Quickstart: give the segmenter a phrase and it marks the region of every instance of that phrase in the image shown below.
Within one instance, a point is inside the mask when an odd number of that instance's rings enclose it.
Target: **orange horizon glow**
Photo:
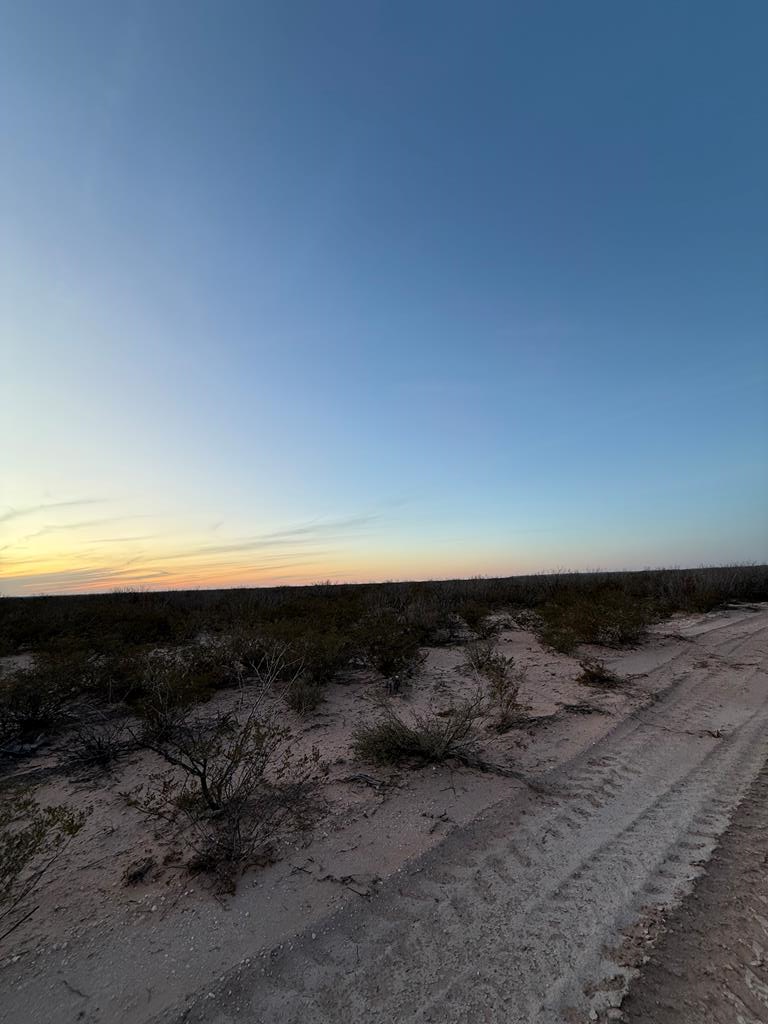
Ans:
[[[246,523],[195,522],[193,517],[140,514],[132,508],[120,515],[107,508],[104,517],[83,519],[75,501],[34,505],[31,500],[0,513],[0,595],[22,596],[110,592],[118,589],[175,590],[313,585],[327,580],[342,583],[459,579],[476,576],[499,577],[547,572],[640,569],[655,565],[702,565],[693,541],[689,550],[677,544],[671,559],[652,533],[634,546],[619,534],[613,539],[604,533],[506,528],[486,529],[482,543],[474,534],[475,522],[445,526],[397,511],[374,512],[283,524],[262,520],[255,529]],[[740,561],[739,556],[721,559],[717,564]]]
[[[539,571],[546,562],[540,553],[520,551],[516,557],[499,557],[481,546],[419,550],[419,545],[410,540],[347,537],[334,544],[331,551],[324,543],[297,545],[290,538],[250,558],[197,554],[196,543],[188,539],[185,545],[155,542],[138,552],[134,543],[94,550],[93,541],[74,545],[72,550],[30,545],[23,557],[3,559],[0,565],[0,595],[27,596],[44,594],[93,593],[133,588],[149,590],[203,589],[310,585],[328,580],[338,583],[384,582],[393,580],[446,579],[485,575],[508,575]]]
[[[55,566],[40,563],[34,574],[4,570],[0,582],[0,594],[24,596],[109,592],[121,589],[138,589],[156,591],[194,589],[228,589],[232,588],[312,585],[328,581],[343,584],[387,582],[393,580],[448,579],[490,574],[482,569],[456,565],[454,572],[446,566],[440,571],[431,571],[425,567],[387,564],[377,566],[373,557],[367,564],[357,567],[336,565],[296,567],[295,571],[283,572],[255,569],[248,565],[232,566],[225,570],[220,567],[191,566],[186,570],[171,572],[148,566],[129,572],[97,566],[86,568],[79,563],[60,561]],[[512,575],[535,570],[515,569],[500,566],[492,575]]]

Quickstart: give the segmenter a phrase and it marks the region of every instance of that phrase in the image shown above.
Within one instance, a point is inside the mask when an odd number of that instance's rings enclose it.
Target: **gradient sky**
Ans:
[[[0,330],[2,381],[0,469],[0,593],[15,594],[105,589],[506,574],[556,568],[614,568],[768,560],[768,4],[760,2],[366,2],[103,2],[0,2]]]

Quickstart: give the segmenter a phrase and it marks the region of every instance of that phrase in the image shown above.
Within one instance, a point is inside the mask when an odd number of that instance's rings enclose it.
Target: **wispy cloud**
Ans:
[[[238,538],[218,544],[206,544],[161,556],[158,561],[174,560],[197,557],[206,557],[218,555],[251,554],[275,548],[284,548],[309,547],[320,542],[327,542],[335,538],[342,539],[352,531],[357,531],[381,519],[380,515],[371,513],[333,520],[314,520],[304,524],[284,530]]]
[[[163,534],[138,535],[113,532],[108,536],[78,538],[78,557],[73,552],[67,560],[70,564],[46,572],[46,558],[14,560],[13,571],[5,576],[10,591],[17,594],[58,593],[112,589],[119,586],[140,585],[167,587],[187,587],[227,585],[253,585],[258,582],[314,578],[333,555],[333,549],[352,536],[358,536],[381,519],[379,513],[366,513],[333,519],[318,518],[283,529],[208,544],[186,545],[178,543],[168,551],[141,550],[140,542]],[[60,524],[47,523],[29,538],[49,534],[67,534],[97,529],[108,524],[149,517],[134,515],[84,520]],[[122,549],[128,559],[117,558],[111,565],[105,565],[101,554],[109,544],[136,544],[135,548]]]
[[[38,513],[54,509],[69,508],[102,503],[107,499],[99,498],[87,498],[64,501],[44,503],[36,505],[20,507],[4,506],[6,510],[0,514],[0,524]]]
[[[286,530],[277,531],[263,535],[263,540],[287,540],[299,536],[324,536],[330,533],[360,528],[371,524],[381,518],[380,514],[376,513],[358,515],[336,520],[313,520],[306,524]]]
[[[21,595],[25,594],[69,592],[87,589],[107,589],[135,584],[158,582],[167,577],[168,573],[160,569],[132,571],[118,570],[108,567],[99,567],[86,569],[73,569],[14,577],[6,582],[11,584],[14,593]]]
[[[101,543],[123,543],[156,539],[164,535],[161,534],[151,534],[147,535],[140,535],[124,536],[108,537],[90,538],[88,542],[96,544]]]
[[[38,530],[26,536],[25,540],[35,538],[53,533],[73,531],[90,528],[126,522],[137,519],[146,518],[150,518],[146,515],[132,515],[126,516],[112,517],[88,520],[83,520],[71,523],[61,524],[45,524]]]

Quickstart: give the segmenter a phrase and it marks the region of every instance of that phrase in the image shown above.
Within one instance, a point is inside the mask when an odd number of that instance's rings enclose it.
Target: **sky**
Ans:
[[[768,5],[759,2],[425,2],[312,2],[0,0],[0,593],[11,595],[103,590],[505,575],[538,571],[768,561],[768,64],[765,60]]]

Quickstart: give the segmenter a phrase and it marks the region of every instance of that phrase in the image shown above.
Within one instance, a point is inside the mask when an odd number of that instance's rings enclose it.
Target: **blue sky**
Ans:
[[[232,3],[25,3],[3,3],[0,42],[0,334],[4,371],[0,465],[0,591],[34,593],[131,585],[176,586],[502,574],[552,568],[633,567],[768,559],[768,167],[766,39],[768,9],[763,3]]]

